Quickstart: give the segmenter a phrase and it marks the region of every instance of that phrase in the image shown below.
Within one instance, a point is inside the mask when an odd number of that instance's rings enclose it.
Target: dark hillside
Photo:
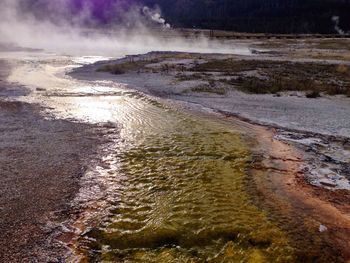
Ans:
[[[50,19],[60,23],[68,21],[81,21],[76,17],[85,17],[82,23],[86,26],[125,24],[131,24],[142,17],[142,6],[155,7],[160,7],[162,14],[167,21],[175,27],[215,29],[229,30],[242,32],[263,33],[325,33],[330,34],[350,31],[350,0],[62,0],[58,1],[44,0],[18,0],[24,14],[34,15],[38,19]],[[140,15],[130,20],[129,11],[135,16],[135,6],[139,7]],[[87,9],[90,16],[86,17]]]
[[[335,33],[335,23],[332,19],[334,16],[339,17],[339,27],[345,31],[350,31],[350,0],[215,0],[145,0],[145,4],[150,5],[159,5],[161,8],[165,17],[175,26],[182,27],[197,27],[213,29],[220,29],[247,32],[282,33]]]

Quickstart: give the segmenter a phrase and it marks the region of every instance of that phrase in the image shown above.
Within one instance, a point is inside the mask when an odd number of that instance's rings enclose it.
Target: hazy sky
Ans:
[[[135,0],[54,0],[56,1],[48,0],[13,0],[18,2],[19,9],[26,15],[34,15],[38,19],[49,19],[53,21],[60,22],[63,20],[66,22],[71,21],[75,22],[77,21],[89,24],[95,23],[96,24],[102,23],[103,24],[115,22],[120,22],[120,20],[125,20],[125,13],[138,6],[140,11],[141,7],[137,5]],[[85,20],[81,19],[85,17]]]

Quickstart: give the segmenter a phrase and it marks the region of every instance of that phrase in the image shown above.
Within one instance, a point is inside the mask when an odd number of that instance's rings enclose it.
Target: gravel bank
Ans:
[[[85,169],[85,162],[95,151],[100,141],[97,129],[88,125],[59,120],[46,119],[40,114],[41,110],[39,106],[8,100],[15,97],[22,88],[10,86],[6,82],[6,77],[10,71],[8,63],[2,61],[0,68],[1,79],[0,84],[0,212],[0,229],[2,236],[0,240],[0,262],[63,262],[67,251],[65,247],[54,239],[56,231],[60,229],[60,224],[72,216],[75,210],[70,204],[80,188],[79,181]]]

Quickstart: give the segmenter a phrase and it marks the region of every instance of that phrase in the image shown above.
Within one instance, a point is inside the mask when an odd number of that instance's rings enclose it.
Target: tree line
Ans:
[[[160,6],[164,16],[173,26],[178,27],[217,29],[247,32],[278,33],[336,33],[335,26],[335,21],[332,20],[333,17],[339,17],[339,25],[345,32],[350,30],[350,0],[144,0],[143,3],[149,6]]]

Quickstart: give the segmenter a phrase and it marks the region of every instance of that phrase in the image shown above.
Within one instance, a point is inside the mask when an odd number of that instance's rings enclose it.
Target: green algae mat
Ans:
[[[250,153],[241,134],[224,124],[200,117],[179,112],[143,98],[141,107],[139,97],[131,96],[131,100],[137,99],[138,107],[124,107],[123,114],[124,127],[121,133],[127,143],[114,156],[121,164],[115,176],[120,178],[117,196],[112,209],[104,223],[85,234],[81,241],[83,249],[88,261],[117,262],[288,262],[294,261],[294,250],[285,233],[269,220],[266,214],[254,205],[248,193],[247,169],[251,160]]]

